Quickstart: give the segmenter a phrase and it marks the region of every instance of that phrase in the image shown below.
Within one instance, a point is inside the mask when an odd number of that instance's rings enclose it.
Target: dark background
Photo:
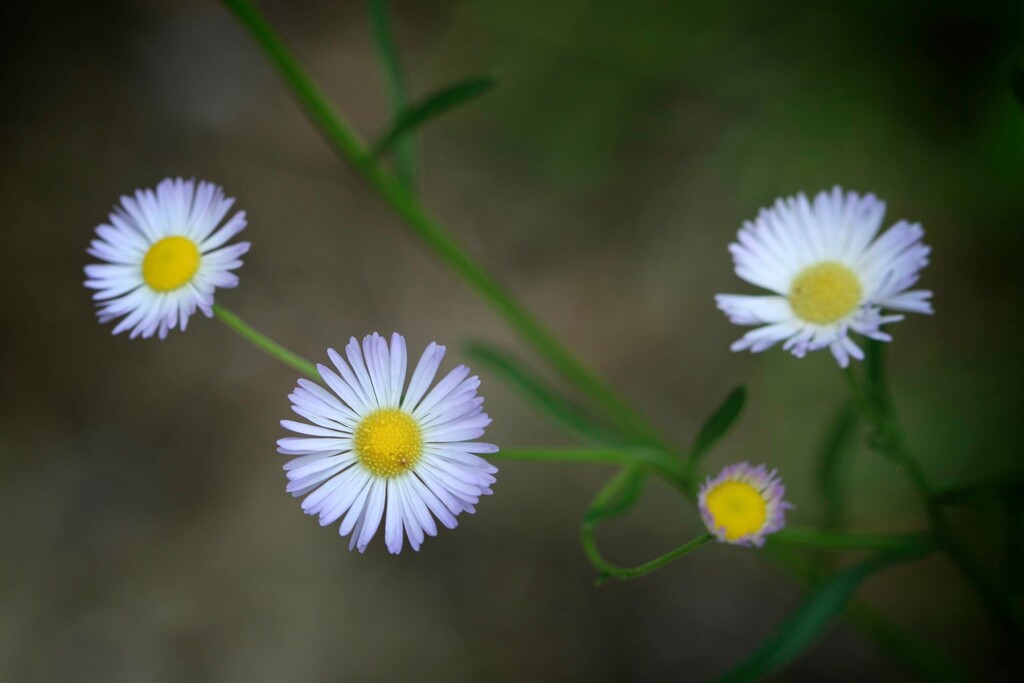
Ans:
[[[0,543],[0,679],[11,681],[699,680],[722,672],[757,645],[798,601],[799,587],[753,552],[716,545],[639,581],[597,588],[578,541],[580,515],[608,468],[505,462],[493,497],[417,553],[388,557],[379,538],[363,557],[307,516],[287,494],[274,443],[296,373],[254,350],[217,322],[200,318],[164,342],[131,341],[97,324],[81,273],[92,232],[120,195],[179,174],[217,181],[248,211],[252,246],[237,290],[220,292],[219,301],[290,347],[316,360],[352,335],[400,330],[415,350],[433,339],[448,344],[450,368],[468,340],[485,339],[525,353],[501,322],[404,234],[393,218],[331,154],[250,39],[218,3],[141,1],[4,3],[0,131]],[[1024,61],[1022,3],[947,2],[749,3],[478,0],[395,5],[397,29],[414,95],[474,73],[496,73],[496,91],[423,130],[421,171],[424,203],[576,351],[683,444],[734,384],[748,382],[751,399],[740,427],[712,455],[709,468],[746,458],[782,469],[799,526],[821,521],[814,453],[844,393],[843,378],[825,352],[801,361],[776,350],[757,356],[731,354],[727,345],[740,334],[712,305],[715,292],[752,292],[733,275],[726,247],[740,224],[778,196],[842,185],[888,199],[888,220],[921,220],[935,253],[922,285],[935,291],[936,314],[897,324],[890,356],[893,384],[915,448],[936,487],[1020,469],[1022,241],[1024,222],[1024,112],[1006,84],[1010,66]],[[263,6],[331,97],[365,136],[380,133],[390,115],[363,2],[265,2]],[[884,612],[969,665],[978,678],[1006,678],[997,638],[971,590],[945,561],[934,559],[872,579],[864,594]],[[694,512],[662,487],[652,486],[638,510],[600,536],[608,555],[624,563],[646,560],[699,530]],[[912,492],[892,465],[862,449],[851,468],[851,525],[867,531],[915,530],[924,522]],[[905,679],[907,674],[859,634],[840,625],[779,678],[848,681]],[[568,442],[494,378],[483,374],[493,441],[507,447]],[[1007,531],[994,513],[963,512],[956,522],[990,558],[998,559]]]

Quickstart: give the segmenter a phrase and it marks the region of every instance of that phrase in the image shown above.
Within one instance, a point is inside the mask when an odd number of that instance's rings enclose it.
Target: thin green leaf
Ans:
[[[373,148],[374,156],[379,157],[384,154],[400,140],[418,127],[448,111],[477,98],[492,88],[497,82],[492,76],[470,78],[442,89],[417,102],[411,104],[398,114],[389,130],[383,135]]]
[[[722,677],[721,681],[756,681],[784,665],[802,653],[815,642],[846,607],[864,581],[875,573],[895,563],[916,559],[921,552],[894,551],[879,554],[853,565],[822,583],[810,592],[798,609],[749,657],[739,666]]]
[[[741,413],[746,401],[746,387],[742,385],[732,390],[707,421],[703,424],[696,437],[689,456],[689,464],[691,469],[695,468],[702,456],[721,438],[729,431]]]
[[[584,516],[584,526],[592,526],[600,521],[624,515],[637,503],[646,482],[647,471],[639,465],[632,465],[624,468],[603,487],[595,497]]]
[[[619,444],[623,441],[598,419],[562,395],[524,366],[522,362],[498,348],[482,343],[472,343],[466,347],[466,353],[475,364],[489,371],[517,391],[542,414],[574,434],[595,442],[610,444]]]
[[[846,605],[845,617],[878,645],[923,680],[956,683],[968,680],[958,664],[930,644],[895,624],[865,601],[855,598]],[[794,577],[805,583],[814,584],[815,569],[808,557],[791,546],[773,543],[770,539],[764,550],[772,559]]]
[[[387,0],[368,0],[374,43],[384,72],[392,108],[392,116],[396,118],[407,108],[408,102],[407,90],[393,29]],[[404,185],[411,189],[415,183],[415,154],[412,136],[406,135],[395,144],[395,157],[397,176]]]

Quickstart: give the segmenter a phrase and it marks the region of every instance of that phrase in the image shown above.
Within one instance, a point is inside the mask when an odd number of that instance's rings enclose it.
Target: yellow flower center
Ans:
[[[834,261],[826,261],[805,268],[792,281],[789,294],[790,305],[798,317],[807,322],[818,324],[826,324],[836,322],[852,312],[859,303],[862,295],[862,288],[859,278],[849,267]]]
[[[178,235],[163,238],[154,243],[145,254],[142,265],[143,278],[152,289],[159,292],[167,292],[175,290],[187,284],[195,274],[200,264],[200,251],[193,241],[183,236]]]
[[[404,473],[413,467],[420,458],[422,451],[422,436],[420,427],[411,415],[399,409],[393,408],[387,408],[374,411],[365,416],[357,426],[354,435],[355,452],[362,465],[372,473],[380,477],[392,477]]]
[[[767,504],[761,493],[748,483],[736,481],[726,481],[711,489],[706,495],[705,504],[713,519],[714,529],[724,529],[725,540],[733,541],[758,531],[764,526],[767,516]]]

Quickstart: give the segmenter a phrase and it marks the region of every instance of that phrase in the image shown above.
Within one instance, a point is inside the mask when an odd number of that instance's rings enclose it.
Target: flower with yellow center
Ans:
[[[730,245],[737,275],[752,284],[771,291],[773,295],[760,296],[717,294],[716,302],[734,324],[758,326],[732,345],[732,350],[760,352],[782,341],[783,348],[799,358],[812,351],[828,348],[842,367],[847,367],[850,358],[863,359],[863,353],[850,337],[851,332],[882,341],[892,340],[881,326],[903,319],[902,315],[883,314],[883,309],[932,314],[929,290],[911,290],[928,261],[930,248],[922,243],[922,226],[901,221],[879,235],[886,205],[869,194],[863,196],[837,188],[817,195],[812,202],[804,195],[778,200],[772,208],[762,210],[755,222],[747,222],[738,233],[738,241]]]
[[[364,337],[362,344],[351,338],[343,357],[330,348],[328,354],[334,367],[317,366],[330,391],[311,381],[301,379],[290,397],[293,411],[309,422],[283,420],[281,426],[300,435],[279,439],[279,452],[295,457],[284,465],[289,482],[286,490],[297,497],[306,496],[301,506],[307,514],[318,515],[321,526],[341,520],[339,531],[342,536],[351,534],[349,547],[363,552],[383,522],[386,548],[393,554],[401,551],[405,538],[416,551],[427,536],[437,535],[436,520],[453,529],[461,512],[473,512],[481,496],[490,494],[496,469],[479,455],[498,451],[492,444],[472,441],[482,436],[491,419],[482,410],[483,398],[476,395],[480,380],[460,365],[430,389],[446,348],[433,343],[427,347],[406,386],[407,356],[404,338],[394,333],[389,343],[377,333]]]
[[[720,541],[738,545],[761,547],[766,535],[781,529],[785,526],[785,511],[793,506],[784,500],[785,488],[775,471],[768,472],[763,464],[754,468],[747,463],[739,463],[727,467],[714,479],[709,478],[700,489],[698,496],[698,505],[706,526]]]
[[[383,408],[372,412],[363,418],[354,431],[353,449],[362,465],[373,474],[383,477],[391,477],[403,474],[412,468],[422,455],[422,431],[411,415],[396,408]]]
[[[788,297],[791,308],[799,318],[810,323],[823,325],[833,323],[844,318],[852,312],[860,302],[862,288],[858,277],[851,269],[837,262],[822,262],[803,269],[793,280]]]
[[[176,235],[163,238],[153,244],[144,255],[142,266],[143,280],[156,292],[167,292],[176,290],[189,283],[200,266],[200,251],[193,241],[186,237]]]
[[[216,288],[237,286],[238,278],[232,271],[243,265],[240,258],[249,248],[249,242],[227,243],[246,226],[245,212],[239,212],[221,224],[235,200],[226,197],[220,188],[208,182],[179,179],[162,181],[155,190],[139,190],[131,197],[125,197],[109,216],[109,222],[98,226],[88,253],[104,262],[85,266],[86,287],[95,291],[93,297],[98,306],[97,314],[101,322],[122,318],[112,331],[116,334],[130,329],[130,337],[164,337],[176,327],[184,331],[191,315],[198,309],[212,317],[213,294]]]

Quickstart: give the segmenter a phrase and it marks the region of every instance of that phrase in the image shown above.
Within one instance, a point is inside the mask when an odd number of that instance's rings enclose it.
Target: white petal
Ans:
[[[403,543],[403,503],[397,485],[393,479],[388,479],[386,483],[385,542],[386,546],[391,555],[400,553]]]
[[[386,491],[386,480],[378,479],[372,482],[370,494],[366,509],[366,516],[358,536],[357,547],[360,552],[364,552],[369,543],[378,529],[384,510]]]
[[[408,412],[412,412],[429,387],[444,356],[446,348],[431,342],[424,351],[414,371],[401,405],[402,409]]]

